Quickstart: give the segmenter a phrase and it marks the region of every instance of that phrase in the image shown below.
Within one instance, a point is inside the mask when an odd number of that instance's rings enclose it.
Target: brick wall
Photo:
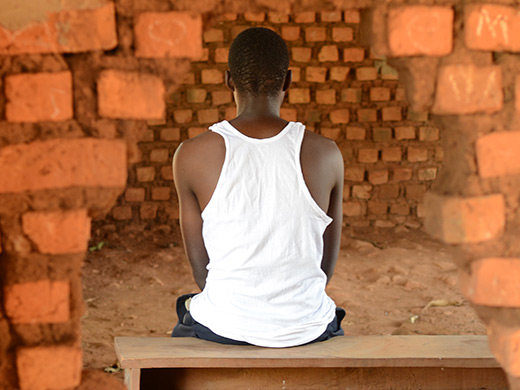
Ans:
[[[349,11],[307,12],[294,14],[260,13],[226,14],[221,21],[208,28],[203,35],[204,48],[199,59],[193,60],[190,71],[179,89],[168,97],[166,118],[162,121],[148,121],[147,128],[139,142],[140,161],[130,168],[127,188],[108,218],[120,226],[128,226],[128,221],[150,227],[154,225],[173,225],[178,218],[177,200],[172,181],[171,162],[175,149],[182,140],[198,135],[214,122],[234,118],[236,110],[231,92],[223,85],[229,46],[233,38],[241,31],[250,26],[266,26],[273,29],[282,36],[289,46],[294,80],[280,114],[286,119],[305,123],[309,129],[335,140],[343,152],[345,163],[344,215],[347,225],[389,227],[404,223],[416,227],[424,213],[422,204],[425,193],[435,179],[442,162],[438,128],[428,122],[428,113],[416,112],[408,108],[404,91],[396,71],[387,64],[384,56],[378,57],[360,45],[360,14],[358,10]],[[136,26],[137,42],[142,31]],[[156,49],[146,48],[150,54]]]

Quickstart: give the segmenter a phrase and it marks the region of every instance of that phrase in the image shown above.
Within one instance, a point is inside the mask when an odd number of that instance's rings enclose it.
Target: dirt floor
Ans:
[[[451,261],[449,249],[433,241],[420,231],[398,228],[398,230],[345,231],[342,248],[333,278],[328,287],[328,294],[348,313],[342,325],[347,335],[400,334],[485,334],[485,327],[458,291],[456,266]],[[84,363],[87,368],[106,369],[117,361],[113,345],[114,336],[168,336],[176,322],[175,301],[180,294],[198,291],[194,282],[178,235],[136,230],[122,238],[115,233],[92,241],[92,246],[85,262],[83,276],[86,311],[82,320]]]

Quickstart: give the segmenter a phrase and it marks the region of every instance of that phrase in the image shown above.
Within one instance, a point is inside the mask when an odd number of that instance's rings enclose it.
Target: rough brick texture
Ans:
[[[451,197],[428,193],[425,198],[426,217],[424,222],[426,231],[433,236],[447,243],[452,244],[474,243],[486,241],[500,236],[504,229],[505,225],[505,204],[503,195],[493,195],[469,198]]]
[[[100,115],[105,117],[112,118],[141,119],[162,119],[165,114],[165,103],[164,99],[165,89],[163,82],[160,77],[149,74],[111,70],[106,70],[100,73],[97,84],[98,100],[98,110]]]
[[[460,282],[461,288],[465,296],[471,301],[476,304],[487,306],[506,307],[515,307],[520,308],[520,259],[514,258],[485,258],[471,262],[471,276],[464,273],[461,274]]]
[[[79,385],[81,379],[82,357],[80,347],[59,345],[61,346],[44,346],[28,348],[19,348],[16,352],[16,365],[19,381],[20,390],[51,389],[55,390],[73,388]]]
[[[70,72],[58,72],[56,73],[44,73],[8,75],[5,80],[5,91],[7,100],[6,109],[6,119],[11,122],[61,121],[71,119],[73,115],[72,92],[72,77]]]
[[[25,213],[22,218],[23,231],[31,240],[36,246],[39,252],[50,254],[80,253],[85,251],[90,237],[90,219],[87,215],[87,210],[81,210],[64,211],[48,212],[33,212]]]
[[[93,187],[97,186],[106,187],[124,187],[126,183],[126,144],[121,141],[84,138],[67,140],[63,139],[44,141],[38,141],[28,144],[12,145],[0,149],[0,193],[15,193],[23,191],[72,187],[72,186]]]
[[[411,56],[418,55],[441,56],[449,54],[452,50],[453,42],[453,21],[454,15],[452,9],[448,7],[434,6],[416,6],[404,6],[391,9],[388,16],[388,37],[390,53],[394,56]]]
[[[134,24],[136,48],[135,52],[136,56],[150,58],[173,57],[183,57],[197,60],[201,58],[202,54],[202,20],[201,15],[196,15],[184,12],[164,12],[160,13],[152,12],[145,12],[138,15]]]
[[[520,131],[511,131],[507,132],[501,132],[489,134],[478,139],[476,146],[477,160],[479,173],[483,178],[520,174]]]
[[[40,280],[42,281],[24,283],[11,285],[6,285],[4,293],[4,306],[7,315],[14,324],[60,323],[68,321],[70,317],[70,303],[69,299],[70,291],[70,286],[68,281],[62,281]]]
[[[113,2],[108,2],[100,7],[98,1],[85,1],[86,4],[90,3],[92,7],[83,7],[83,9],[65,9],[48,12],[45,20],[32,22],[14,30],[10,29],[5,26],[0,25],[0,55],[6,54],[13,55],[25,53],[47,53],[62,52],[75,53],[101,49],[106,50],[114,48],[117,44],[117,38],[115,18],[115,8]]]
[[[466,44],[469,48],[477,50],[502,51],[520,51],[520,15],[517,8],[493,4],[474,4],[465,7],[465,27],[464,31]]]

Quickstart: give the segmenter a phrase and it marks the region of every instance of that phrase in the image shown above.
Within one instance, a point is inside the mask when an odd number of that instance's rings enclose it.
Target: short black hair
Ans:
[[[231,76],[236,88],[239,93],[256,96],[262,94],[273,95],[280,91],[286,77],[289,65],[289,54],[287,46],[281,37],[276,33],[270,29],[259,27],[254,27],[242,31],[233,41],[229,51],[228,64]]]

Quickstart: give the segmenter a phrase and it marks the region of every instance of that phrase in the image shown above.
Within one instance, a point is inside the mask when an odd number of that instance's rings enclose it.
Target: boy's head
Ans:
[[[262,95],[276,95],[281,91],[287,74],[289,63],[289,53],[286,45],[282,38],[274,32],[266,28],[254,27],[243,31],[235,38],[231,45],[229,53],[228,64],[231,77],[238,93],[246,95],[251,95],[255,96]]]

